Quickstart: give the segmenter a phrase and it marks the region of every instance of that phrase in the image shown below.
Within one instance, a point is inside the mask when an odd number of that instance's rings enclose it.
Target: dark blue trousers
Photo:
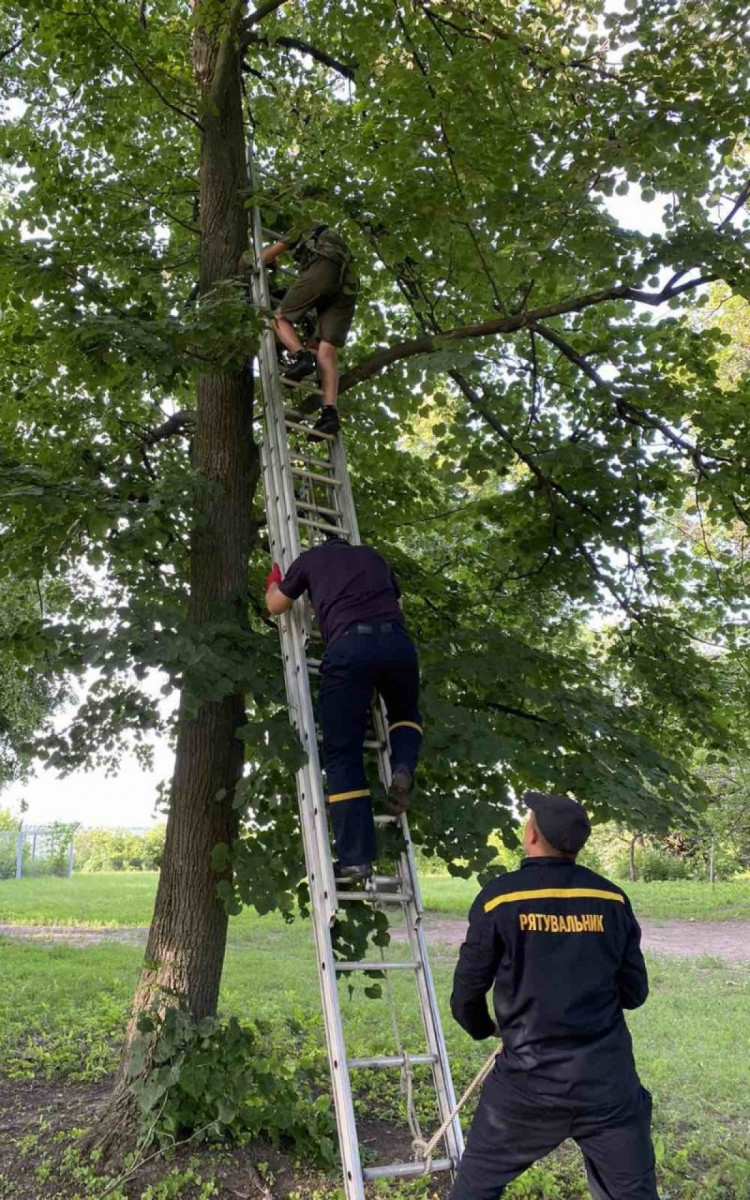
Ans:
[[[607,1111],[593,1105],[591,1109],[552,1106],[510,1090],[496,1069],[486,1080],[469,1134],[466,1147],[449,1200],[499,1200],[506,1186],[527,1168],[569,1138],[575,1140],[583,1154],[589,1188],[593,1200],[658,1200],[655,1177],[655,1161],[651,1138],[651,1096],[642,1087],[629,1099]]]
[[[418,707],[419,671],[416,648],[405,630],[396,623],[372,623],[372,633],[358,632],[355,626],[326,649],[321,668],[321,679],[318,696],[318,710],[323,736],[323,754],[335,847],[339,860],[344,866],[372,862],[376,857],[376,841],[371,798],[363,757],[369,707],[374,689],[384,700],[388,716],[392,768],[403,764],[413,772],[417,762],[422,734],[421,718]]]

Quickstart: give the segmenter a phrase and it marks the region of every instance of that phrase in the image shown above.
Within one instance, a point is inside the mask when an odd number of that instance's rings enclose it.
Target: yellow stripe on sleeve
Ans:
[[[624,904],[624,897],[618,893],[590,888],[549,888],[515,892],[503,894],[495,897],[485,904],[484,911],[489,912],[501,904],[520,901],[544,899],[591,898],[596,898],[616,901]]]
[[[392,732],[396,729],[403,727],[411,728],[416,730],[421,734],[423,734],[423,728],[417,723],[409,721],[401,721],[389,726],[389,732]]]
[[[357,798],[369,797],[370,794],[369,789],[362,789],[343,793],[333,794],[329,796],[329,802],[332,803],[351,800]]]

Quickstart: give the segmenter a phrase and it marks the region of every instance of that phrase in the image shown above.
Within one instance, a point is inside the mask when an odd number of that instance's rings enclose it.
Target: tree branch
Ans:
[[[243,27],[248,29],[262,21],[266,16],[270,15],[275,11],[282,6],[285,0],[264,0],[255,11],[250,14],[243,24]]]
[[[587,514],[599,527],[603,526],[602,518],[587,502],[581,499],[541,469],[535,459],[519,446],[499,419],[487,408],[479,394],[467,379],[457,371],[450,371],[450,375],[471,405],[474,411],[490,425],[536,478],[541,488],[547,495],[551,514],[556,521],[557,497],[561,497],[571,506]],[[592,576],[612,597],[629,616],[640,623],[643,618],[629,600],[600,569],[591,551],[579,538],[574,538],[572,543],[578,553],[587,565]]]
[[[188,410],[181,410],[171,416],[165,421],[154,429],[144,430],[140,438],[141,442],[145,445],[151,446],[170,437],[184,432],[192,428],[195,423],[195,412]]]
[[[750,197],[750,179],[748,179],[742,188],[730,212],[722,219],[717,228],[720,229],[731,222],[739,210],[743,207]]]
[[[194,124],[198,129],[202,129],[202,125],[196,116],[174,104],[163,94],[159,88],[147,74],[135,57],[133,53],[113,35],[99,19],[94,11],[87,9],[87,13],[109,40],[114,45],[131,61],[138,72],[146,83],[169,109]]]
[[[486,701],[486,707],[490,709],[538,724],[552,724],[549,720],[535,714],[526,712],[520,709],[497,702],[491,701]]]
[[[540,468],[533,457],[521,448],[513,439],[510,432],[496,416],[487,408],[479,394],[467,378],[457,371],[450,371],[449,375],[457,385],[476,413],[484,419],[528,468],[538,481],[543,490],[556,493],[571,505],[587,513],[598,525],[602,526],[602,519],[590,505],[578,498]]]
[[[336,71],[349,81],[354,81],[358,63],[349,64],[343,63],[325,51],[302,39],[285,35],[269,38],[258,34],[247,28],[247,22],[243,22],[240,35],[240,43],[242,48],[246,48],[251,45],[270,48],[277,45],[285,48],[298,50],[324,65]]]
[[[626,300],[657,307],[682,293],[718,279],[717,275],[703,275],[671,289],[666,288],[656,294],[625,285],[619,285],[583,296],[469,325],[461,326],[437,335],[427,334],[376,350],[367,360],[343,374],[338,392],[343,393],[394,363],[412,357],[431,354],[455,342],[519,331],[552,317],[577,312],[611,301]]]
[[[5,50],[0,51],[0,62],[3,61],[14,53],[22,44],[23,39],[20,37]]]
[[[626,399],[614,385],[604,379],[557,331],[539,323],[535,323],[531,328],[558,349],[594,383],[596,387],[615,403],[618,413],[622,418],[642,428],[649,428],[659,431],[666,440],[677,449],[689,456],[700,475],[706,476],[704,457],[701,449],[677,433],[666,424],[641,407]],[[711,455],[712,460],[728,463],[730,460]]]

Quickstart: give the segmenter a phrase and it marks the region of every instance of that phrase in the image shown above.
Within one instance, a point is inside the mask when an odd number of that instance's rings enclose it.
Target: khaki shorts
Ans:
[[[343,282],[341,264],[318,255],[309,267],[300,274],[284,296],[278,312],[293,324],[301,320],[308,311],[314,308],[317,314],[315,337],[339,347],[344,345],[351,325],[355,309],[357,282],[350,269],[345,269]]]

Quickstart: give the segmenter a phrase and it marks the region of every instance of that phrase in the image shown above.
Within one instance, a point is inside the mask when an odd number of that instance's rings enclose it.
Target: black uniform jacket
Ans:
[[[475,1040],[492,1036],[493,1028],[485,993],[494,985],[494,1009],[503,1044],[497,1067],[511,1084],[543,1100],[605,1105],[621,1103],[639,1089],[630,1036],[622,1010],[642,1005],[648,994],[647,972],[640,948],[640,930],[624,892],[605,878],[571,861],[558,858],[539,857],[523,859],[520,869],[495,879],[483,889],[470,910],[468,931],[455,973],[451,1006],[454,1017]]]

